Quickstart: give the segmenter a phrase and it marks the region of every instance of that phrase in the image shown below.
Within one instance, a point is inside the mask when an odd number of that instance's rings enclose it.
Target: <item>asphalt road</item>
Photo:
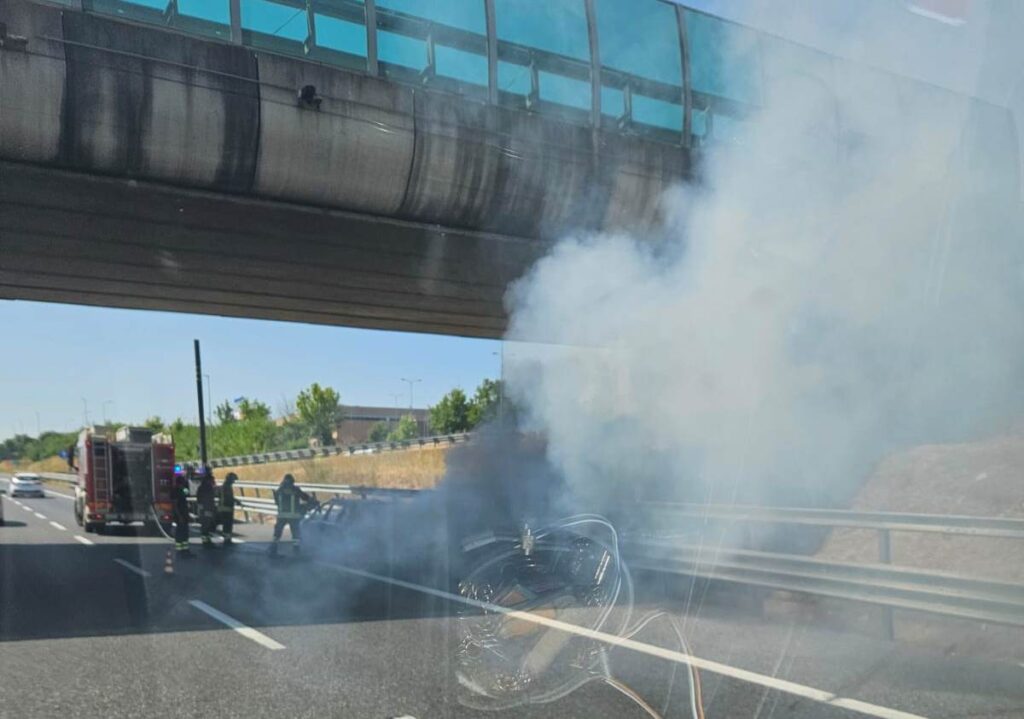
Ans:
[[[49,491],[47,499],[3,498],[7,523],[0,532],[0,717],[104,716],[339,717],[476,717],[489,714],[461,705],[453,679],[453,624],[458,605],[444,596],[377,576],[356,575],[339,559],[270,560],[265,551],[269,526],[241,525],[244,545],[202,551],[196,542],[194,561],[176,561],[173,574],[165,573],[167,540],[127,530],[100,536],[84,534],[74,521],[70,500]],[[707,718],[754,717],[780,719],[878,716],[899,719],[906,713],[929,717],[1024,717],[1024,667],[1016,661],[985,659],[880,639],[869,631],[841,629],[805,612],[758,612],[738,601],[723,602],[713,591],[689,602],[684,628],[693,655],[715,664],[700,672]],[[674,661],[650,647],[678,649],[657,622],[634,638],[638,646],[611,643],[608,655],[613,672],[661,710]],[[557,701],[489,713],[495,717],[647,717],[636,704],[606,684],[594,680]],[[686,683],[677,677],[665,715],[688,717]],[[683,599],[673,594],[658,601],[669,610],[684,612]]]

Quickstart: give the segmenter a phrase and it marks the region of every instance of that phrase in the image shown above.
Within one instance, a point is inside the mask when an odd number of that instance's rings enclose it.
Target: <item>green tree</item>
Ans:
[[[256,419],[265,420],[269,420],[271,415],[271,409],[268,405],[258,400],[251,400],[247,398],[243,398],[239,403],[239,416],[244,420]]]
[[[308,444],[309,433],[304,423],[299,420],[291,420],[275,426],[270,448],[272,451],[307,448]]]
[[[440,402],[429,410],[431,427],[434,432],[440,434],[446,434],[469,431],[470,427],[469,414],[470,405],[463,390],[456,387],[443,397]]]
[[[241,420],[218,425],[209,430],[210,453],[211,457],[232,456],[270,451],[273,447],[276,427],[269,417],[259,413],[255,413]]]
[[[77,432],[61,433],[50,431],[45,431],[36,438],[32,438],[27,435],[19,434],[0,442],[0,460],[23,460],[36,461],[57,455],[61,450],[65,450],[77,439]]]
[[[500,381],[485,378],[476,389],[474,396],[470,403],[468,417],[470,426],[474,428],[481,424],[496,419],[498,415],[502,389]]]
[[[395,429],[387,437],[387,441],[399,442],[413,439],[417,437],[419,433],[418,424],[412,415],[406,415],[401,417]]]
[[[309,388],[299,393],[296,402],[296,408],[300,417],[307,427],[311,436],[318,438],[323,445],[332,444],[332,434],[340,409],[340,398],[338,393],[332,388],[313,383]]]
[[[144,421],[143,426],[155,432],[159,432],[163,431],[165,426],[163,420],[158,416],[151,416]],[[182,421],[179,418],[178,422]]]
[[[236,421],[236,419],[233,408],[229,402],[226,400],[215,407],[215,415],[217,419],[217,423],[221,425]]]
[[[389,436],[388,424],[382,420],[372,425],[369,431],[368,436],[369,441],[374,442],[384,442]]]

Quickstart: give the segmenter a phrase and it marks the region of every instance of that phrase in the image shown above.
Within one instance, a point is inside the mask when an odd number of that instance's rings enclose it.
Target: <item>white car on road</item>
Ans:
[[[26,473],[19,473],[12,476],[8,481],[8,496],[13,497],[20,495],[23,496],[34,496],[43,497],[45,496],[41,478],[39,475]]]

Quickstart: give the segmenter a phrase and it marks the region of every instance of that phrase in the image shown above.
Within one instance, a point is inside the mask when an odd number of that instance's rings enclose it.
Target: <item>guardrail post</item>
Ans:
[[[245,508],[244,501],[242,504],[242,509],[245,519],[245,523],[250,523],[250,518],[248,510]],[[241,498],[245,498],[244,492],[244,488],[239,487],[238,491]]]
[[[889,529],[879,529],[879,561],[884,564],[891,564],[891,535]],[[895,639],[894,627],[893,612],[891,607],[885,606],[882,609],[882,629],[884,637],[889,640]]]

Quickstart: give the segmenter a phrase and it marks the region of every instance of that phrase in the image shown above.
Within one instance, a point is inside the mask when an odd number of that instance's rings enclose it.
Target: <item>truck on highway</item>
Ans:
[[[71,462],[77,473],[74,510],[76,522],[88,532],[102,533],[108,525],[142,523],[148,525],[171,523],[172,497],[175,464],[173,439],[168,435],[156,433],[147,428],[122,427],[115,430],[107,427],[88,427],[80,433]]]

